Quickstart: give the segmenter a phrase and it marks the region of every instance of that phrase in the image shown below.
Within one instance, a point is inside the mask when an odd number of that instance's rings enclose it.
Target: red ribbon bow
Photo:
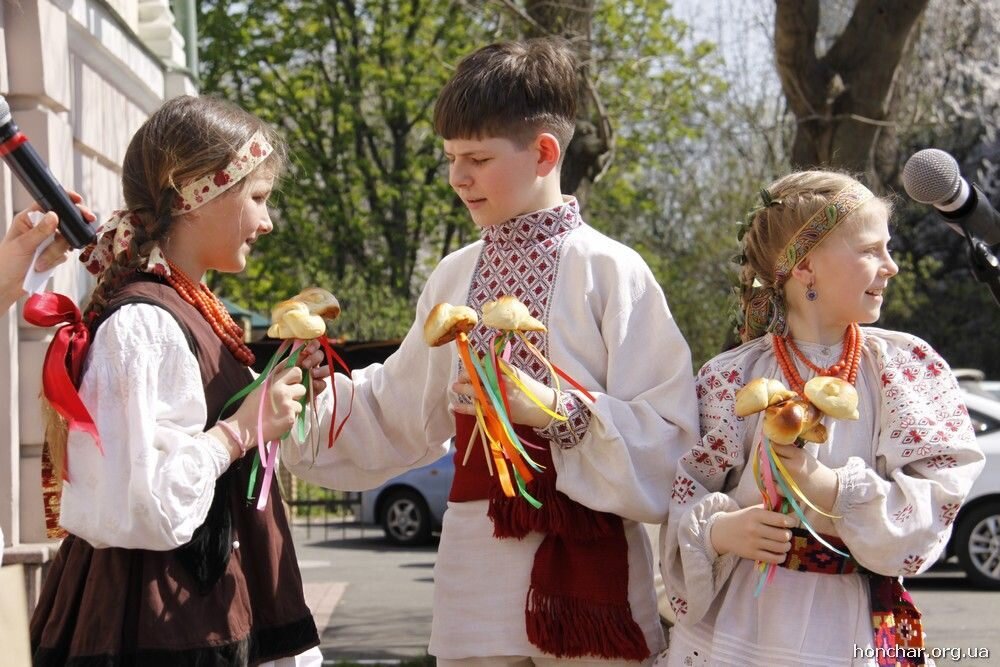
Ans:
[[[88,432],[103,455],[103,450],[97,428],[92,417],[80,398],[77,389],[83,362],[89,343],[90,333],[83,321],[79,309],[68,297],[55,293],[39,293],[29,297],[24,308],[24,318],[28,323],[41,327],[51,327],[61,324],[47,350],[43,366],[43,393],[54,409],[68,421],[68,429]]]

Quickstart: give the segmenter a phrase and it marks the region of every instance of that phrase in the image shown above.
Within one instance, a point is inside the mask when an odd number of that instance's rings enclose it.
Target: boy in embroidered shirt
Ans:
[[[488,45],[464,59],[436,102],[434,120],[449,162],[449,181],[482,231],[482,239],[444,258],[431,275],[418,302],[416,317],[399,350],[384,363],[336,377],[341,395],[357,390],[351,417],[333,449],[322,449],[315,463],[306,448],[287,447],[284,460],[296,474],[312,482],[340,489],[364,489],[446,454],[449,437],[457,434],[456,474],[437,555],[431,652],[444,664],[545,664],[563,658],[591,659],[601,664],[647,664],[663,644],[652,581],[650,549],[641,522],[663,521],[670,500],[667,485],[679,455],[696,440],[697,417],[689,350],[647,265],[635,252],[595,231],[582,220],[577,201],[560,193],[559,167],[575,126],[577,79],[572,51],[557,40]],[[569,418],[556,422],[508,382],[511,418],[527,441],[544,446],[529,453],[546,468],[527,488],[544,505],[537,511],[520,498],[505,498],[489,470],[478,438],[463,465],[474,425],[473,392],[453,344],[429,349],[421,332],[430,309],[439,303],[465,304],[480,312],[484,303],[507,294],[518,297],[549,331],[528,337],[551,360],[580,382],[595,400],[576,390],[556,392],[548,384],[548,370],[518,341],[512,345],[511,363],[534,394]],[[492,331],[480,324],[469,334],[471,348],[483,354]],[[329,400],[319,408],[324,431],[344,417],[344,401],[334,421]]]

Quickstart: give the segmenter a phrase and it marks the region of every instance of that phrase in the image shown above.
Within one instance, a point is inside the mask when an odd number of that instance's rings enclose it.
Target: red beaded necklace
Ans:
[[[808,368],[818,375],[825,376],[836,376],[855,385],[860,361],[862,336],[858,323],[852,323],[847,328],[844,335],[842,351],[839,360],[830,367],[824,368],[815,365],[798,349],[791,337],[772,336],[773,347],[780,369],[793,390],[802,395],[804,390],[804,382],[789,354],[789,350],[805,364]]]
[[[172,262],[167,260],[171,273],[165,280],[174,288],[183,300],[195,307],[210,325],[212,329],[235,358],[246,365],[251,367],[256,357],[243,341],[244,331],[232,318],[221,302],[204,283],[195,283]]]

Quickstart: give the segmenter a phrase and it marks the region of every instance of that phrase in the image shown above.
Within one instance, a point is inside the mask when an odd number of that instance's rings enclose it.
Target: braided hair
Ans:
[[[83,313],[84,322],[91,328],[111,302],[119,290],[135,278],[140,268],[146,266],[153,248],[169,235],[177,218],[173,217],[172,207],[180,189],[195,180],[224,168],[235,158],[239,149],[256,132],[260,131],[275,149],[257,168],[271,170],[276,176],[284,165],[285,145],[272,127],[235,105],[219,98],[184,96],[169,100],[150,116],[134,135],[127,148],[122,167],[122,183],[125,207],[134,214],[134,231],[126,251],[118,253],[110,264],[98,277],[97,284]],[[68,433],[63,418],[43,400],[48,451],[55,475],[61,475]],[[245,178],[232,189],[238,193],[251,179]]]
[[[284,145],[274,130],[259,119],[235,105],[218,98],[183,96],[167,101],[139,129],[129,143],[122,166],[122,182],[125,205],[139,219],[127,251],[119,254],[101,275],[84,312],[85,323],[91,324],[100,316],[117,291],[134,278],[138,270],[147,263],[152,249],[169,235],[174,222],[172,207],[180,189],[185,185],[203,176],[225,168],[234,158],[239,148],[259,130],[276,149],[257,169],[281,170],[285,154]],[[252,179],[246,178],[233,188],[237,191]]]
[[[739,289],[741,317],[740,335],[744,343],[758,337],[769,331],[784,335],[786,327],[784,282],[777,284],[776,269],[779,257],[793,237],[812,216],[828,205],[839,192],[856,181],[852,176],[841,172],[813,170],[791,173],[770,184],[762,193],[764,205],[751,213],[743,233],[740,260]],[[762,312],[769,313],[764,320],[752,314]],[[880,198],[879,202],[891,210],[890,202]]]

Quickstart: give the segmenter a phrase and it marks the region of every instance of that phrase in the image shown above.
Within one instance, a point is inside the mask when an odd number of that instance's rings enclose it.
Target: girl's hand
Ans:
[[[521,390],[517,385],[504,375],[500,378],[509,402],[509,416],[512,423],[539,428],[547,427],[552,417],[544,411]],[[557,395],[554,389],[535,380],[518,369],[512,368],[520,382],[545,405],[554,411]],[[457,394],[475,400],[475,391],[467,372],[463,371],[452,386],[452,390]],[[455,413],[475,415],[475,409],[472,403],[453,402],[451,408]]]
[[[730,512],[723,512],[712,524],[710,536],[712,546],[720,556],[731,553],[750,560],[779,564],[784,560],[786,554],[791,548],[792,533],[789,529],[796,525],[796,518],[766,509],[761,505],[757,505]]]
[[[331,368],[328,366],[321,366],[325,358],[324,353],[318,341],[314,340],[308,343],[300,355],[297,364],[311,379],[314,393],[318,394],[325,390],[326,386],[325,378],[331,377]]]
[[[263,402],[262,429],[260,433],[264,441],[276,440],[291,429],[298,415],[304,409],[299,401],[306,393],[306,389],[302,382],[302,369],[297,367],[285,368],[273,373]],[[263,383],[246,397],[233,417],[238,424],[237,428],[241,436],[254,447],[258,439],[251,435],[257,433],[258,413],[261,409],[261,395],[264,390]]]
[[[803,448],[792,445],[784,445],[772,444],[775,453],[801,490],[815,505],[826,511],[830,511],[835,503],[839,486],[836,473]]]

